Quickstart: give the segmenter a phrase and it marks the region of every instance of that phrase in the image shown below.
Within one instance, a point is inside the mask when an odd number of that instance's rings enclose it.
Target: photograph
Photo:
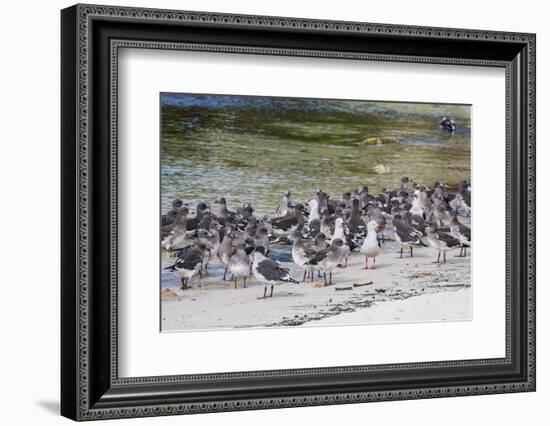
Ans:
[[[40,366],[56,365],[45,369],[57,398],[44,396],[37,406],[76,421],[199,415],[278,419],[273,409],[320,406],[337,421],[367,407],[387,423],[387,412],[371,405],[381,402],[405,408],[396,420],[420,418],[426,426],[425,404],[440,405],[432,417],[439,421],[450,412],[472,413],[513,400],[527,402],[511,410],[493,410],[499,419],[520,421],[542,402],[537,341],[537,269],[537,189],[537,160],[537,79],[546,29],[542,15],[525,6],[506,16],[480,4],[474,15],[459,8],[442,18],[440,6],[402,15],[408,2],[382,13],[371,7],[331,10],[208,7],[203,10],[162,9],[163,5],[65,5],[54,23],[43,10],[37,27],[52,40],[55,49],[35,49],[38,59],[60,58],[51,68],[52,84],[37,84],[48,91],[42,97],[30,79],[32,97],[20,95],[22,85],[12,84],[17,100],[9,103],[17,133],[29,126],[29,99],[55,99],[50,90],[60,90],[59,107],[33,116],[33,126],[60,137],[61,147],[29,164],[29,144],[3,144],[26,152],[24,161],[11,161],[13,177],[29,178],[30,190],[8,184],[22,199],[16,214],[37,213],[25,205],[56,200],[43,190],[41,166],[57,171],[58,219],[59,260],[45,262],[60,274],[60,292],[38,285],[36,315],[22,315],[18,295],[9,298],[15,319],[28,322],[29,336],[56,340],[37,330],[37,315],[59,306],[54,323],[60,344]],[[11,287],[21,294],[21,274],[30,268],[17,266]],[[15,247],[8,250],[19,263],[25,250]],[[457,411],[450,406],[467,400],[470,408]],[[470,424],[476,415],[458,419],[456,424]],[[31,412],[16,404],[13,416]],[[17,341],[22,334],[20,325],[11,328]],[[36,223],[33,218],[3,223]],[[50,147],[40,136],[36,147]],[[418,405],[420,416],[408,411]]]
[[[466,321],[472,319],[471,262],[471,105],[211,94],[160,93],[161,141],[160,275],[161,331],[178,331],[278,327],[350,325],[443,321]]]

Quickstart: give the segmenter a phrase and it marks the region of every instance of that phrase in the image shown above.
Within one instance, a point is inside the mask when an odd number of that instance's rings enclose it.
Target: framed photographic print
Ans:
[[[62,10],[62,415],[77,420],[149,416],[527,391],[535,391],[535,36],[531,34],[84,5]]]

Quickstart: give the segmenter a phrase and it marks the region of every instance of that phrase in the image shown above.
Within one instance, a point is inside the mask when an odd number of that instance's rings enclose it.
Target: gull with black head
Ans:
[[[275,284],[279,284],[283,282],[298,283],[290,274],[289,269],[285,268],[277,262],[266,257],[264,247],[257,247],[254,252],[254,259],[252,269],[255,278],[259,281],[265,284],[263,298],[265,298],[267,294],[267,285],[271,286],[270,298],[273,296],[273,289]]]

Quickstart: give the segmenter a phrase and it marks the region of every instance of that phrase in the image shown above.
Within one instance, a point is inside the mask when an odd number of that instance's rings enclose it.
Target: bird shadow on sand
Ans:
[[[279,292],[275,289],[273,293],[273,299],[284,298],[302,297],[306,296],[306,293],[298,292]],[[266,298],[269,299],[269,297]],[[268,292],[269,294],[269,289]]]

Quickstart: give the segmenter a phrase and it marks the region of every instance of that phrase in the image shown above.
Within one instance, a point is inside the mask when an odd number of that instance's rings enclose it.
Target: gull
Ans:
[[[315,269],[323,272],[325,285],[332,285],[332,270],[338,266],[345,255],[347,251],[343,240],[339,239],[334,239],[329,248],[324,249],[316,253],[314,257],[304,264],[307,265],[311,265]],[[329,274],[329,279],[327,283],[327,271]]]
[[[452,133],[456,131],[456,124],[454,120],[447,117],[443,117],[439,122],[439,126],[441,129],[449,132]]]
[[[253,242],[253,246],[256,248],[259,247],[263,247],[263,248],[266,254],[269,250],[270,239],[269,241],[269,232],[267,227],[263,225],[262,225],[257,228],[256,232],[252,238]]]
[[[311,249],[315,251],[316,253],[329,247],[330,247],[330,243],[329,245],[327,241],[327,236],[323,233],[322,232],[318,232],[315,236],[311,245]],[[318,277],[321,277],[321,272],[318,268],[317,270],[318,274]],[[313,280],[313,273],[312,271],[311,279]]]
[[[250,203],[245,203],[242,208],[237,208],[237,215],[240,219],[235,226],[238,231],[243,231],[246,227],[250,221],[256,221],[256,218],[254,216],[254,209]]]
[[[236,213],[228,210],[226,202],[226,199],[223,197],[219,197],[215,202],[217,205],[218,203],[220,207],[219,212],[217,219],[221,221],[224,225],[227,223],[233,223],[236,219]]]
[[[220,238],[219,225],[215,222],[211,222],[207,230],[200,229],[198,232],[198,240],[206,245],[210,249],[212,253],[216,254],[220,245]]]
[[[201,247],[200,243],[196,245],[189,247],[181,258],[177,258],[176,262],[172,265],[164,268],[173,272],[181,279],[181,289],[185,291],[188,287],[188,283],[191,278],[197,274],[202,277],[201,270],[203,262],[203,250],[207,247]]]
[[[393,220],[395,240],[400,248],[401,258],[403,257],[403,248],[407,246],[410,250],[410,257],[413,257],[413,246],[416,246],[420,245],[425,246],[421,239],[422,233],[414,228],[408,221],[407,219],[401,217],[400,214],[395,215]]]
[[[356,191],[358,201],[359,199],[361,209],[365,208],[368,204],[369,198],[370,196],[368,192],[368,187],[366,186],[360,186]]]
[[[223,279],[225,282],[229,264],[230,259],[233,253],[233,246],[232,246],[235,235],[233,229],[227,226],[224,237],[218,248],[217,253],[216,253],[220,261],[224,266],[224,272]]]
[[[425,219],[431,216],[432,210],[432,203],[428,194],[425,187],[424,186],[420,186],[418,190],[419,192],[418,196],[421,208],[422,208],[423,212],[423,218]]]
[[[430,222],[430,225],[426,229],[428,242],[431,247],[438,251],[438,257],[435,263],[439,263],[442,252],[443,254],[443,262],[446,263],[446,252],[455,248],[461,247],[461,244],[459,240],[450,235],[438,230],[436,222]]]
[[[411,214],[420,216],[424,217],[424,211],[421,205],[420,196],[420,192],[418,189],[414,191],[414,193],[412,201],[412,205],[409,211],[410,211]]]
[[[307,237],[312,237],[316,235],[320,231],[321,225],[321,220],[319,207],[319,203],[317,199],[312,199],[307,202],[307,204],[309,207],[309,215],[307,223],[307,233],[303,235]]]
[[[274,233],[279,236],[287,235],[295,230],[299,225],[304,223],[304,219],[302,215],[303,205],[299,204],[294,206],[289,202],[287,207],[286,214],[283,216],[272,219],[271,224]]]
[[[315,199],[310,199],[307,204],[309,207],[308,225],[309,227],[312,221],[320,220],[319,204],[317,200]]]
[[[345,254],[344,256],[345,262],[344,267],[347,267],[348,257],[353,249],[355,249],[356,245],[346,233],[346,229],[345,227],[346,223],[343,218],[339,217],[335,219],[334,231],[333,235],[331,239],[331,243],[336,240],[339,239],[343,241]]]
[[[398,194],[404,194],[408,193],[408,189],[409,179],[407,176],[403,176],[401,180],[401,186],[398,192]]]
[[[342,195],[342,201],[346,208],[348,208],[348,209],[352,208],[352,196],[351,192],[344,192]]]
[[[371,269],[376,269],[375,263],[376,257],[381,252],[378,242],[377,234],[378,226],[377,222],[375,220],[371,220],[367,225],[367,235],[362,244],[359,252],[365,256],[365,269],[369,270],[368,265],[368,258],[373,258],[373,263]]]
[[[273,228],[271,224],[271,220],[268,215],[264,215],[261,221],[261,225],[267,229],[269,237],[270,236],[273,234]]]
[[[296,235],[292,248],[292,257],[297,266],[304,268],[304,272],[303,281],[304,282],[308,273],[311,272],[311,278],[313,282],[313,267],[309,265],[305,265],[316,253],[316,252],[304,237],[301,233]]]
[[[163,226],[173,224],[179,213],[179,211],[184,205],[183,201],[179,199],[175,199],[172,203],[172,209],[165,214],[161,216],[161,222]]]
[[[190,231],[195,231],[202,220],[205,213],[209,210],[208,206],[205,203],[201,202],[197,204],[195,217],[189,218],[187,221],[187,230]]]
[[[448,208],[443,195],[432,197],[433,201],[432,211],[432,215],[435,220],[437,220],[440,225],[443,226],[445,222],[449,220],[449,214],[447,208]]]
[[[164,249],[170,251],[181,247],[187,235],[186,226],[187,228],[187,217],[185,213],[181,213],[177,218],[171,231],[166,237],[162,240],[161,245]],[[182,209],[188,210],[184,206]]]
[[[237,289],[237,283],[239,278],[243,278],[243,287],[246,288],[246,280],[249,274],[250,266],[250,261],[249,256],[245,250],[246,246],[244,243],[240,243],[233,249],[233,253],[230,259],[228,265],[229,269],[233,275],[235,286]]]
[[[360,201],[357,199],[353,199],[351,209],[351,214],[347,222],[349,231],[354,237],[354,239],[357,235],[360,239],[365,237],[366,233],[365,223],[361,215],[361,212],[359,208]]]
[[[317,233],[311,245],[311,248],[316,251],[319,251],[329,247],[330,246],[327,242],[327,238],[325,234],[321,232]]]
[[[329,211],[329,204],[328,206],[329,195],[321,190],[319,189],[316,193],[318,204],[318,208],[321,213],[322,214],[325,210]]]
[[[466,257],[466,247],[470,247],[471,243],[471,232],[470,227],[463,224],[459,221],[457,215],[459,214],[455,211],[451,213],[452,217],[450,225],[451,236],[459,240],[461,244],[461,248],[460,252],[459,257]]]
[[[289,206],[289,202],[291,205],[290,197],[291,199],[291,191],[287,190],[284,194],[282,199],[278,205],[276,209],[275,214],[276,214],[280,216],[284,216],[287,214],[287,210]]]
[[[461,195],[465,203],[468,207],[471,207],[471,184],[466,181],[461,181],[459,184],[459,192]]]
[[[161,220],[161,233],[163,238],[167,237],[176,225],[177,219],[181,216],[187,216],[189,210],[185,207],[180,207],[173,210],[175,212],[175,216],[162,215]]]
[[[328,209],[324,209],[321,213],[321,221],[319,230],[323,233],[328,237],[331,238],[334,231],[334,227],[335,219],[330,213]]]
[[[212,223],[216,223],[212,215],[211,215],[209,211],[208,213],[203,214],[202,218],[198,224],[197,225],[195,231],[195,236],[197,236],[199,230],[204,230],[208,232]]]
[[[207,242],[210,237],[208,231],[204,230],[199,230],[198,233],[198,240],[196,245],[201,248],[202,252],[203,259],[202,268],[200,269],[207,269],[210,260],[212,251],[209,247],[211,245]]]
[[[381,209],[371,204],[366,207],[366,221],[374,220],[377,224],[377,231],[378,243],[380,247],[381,245],[380,240],[385,241],[383,232],[385,228],[386,222],[383,214]]]
[[[253,239],[256,233],[257,229],[257,219],[253,216],[248,222],[245,228],[244,229],[244,237],[245,239],[249,238]]]
[[[287,236],[286,235],[286,239],[288,243],[293,244],[295,240],[299,235],[303,235],[304,229],[304,223],[303,221],[299,221],[297,226],[291,230]],[[277,240],[276,239],[273,243],[277,242]]]
[[[422,216],[417,215],[413,215],[410,211],[406,211],[402,216],[403,217],[408,221],[411,226],[421,234],[423,235],[425,231],[426,223],[426,222]]]
[[[467,216],[470,216],[471,212],[471,208],[467,205],[461,193],[457,193],[453,199],[449,202],[449,206],[454,210],[462,212]]]
[[[215,224],[213,222],[210,226],[209,230],[203,229],[198,230],[197,235],[197,240],[201,243],[208,249],[208,253],[204,253],[204,266],[206,270],[212,254],[216,254],[220,245],[220,239],[219,232]]]
[[[446,191],[447,187],[445,184],[438,181],[437,180],[434,184],[434,188],[431,195],[432,201],[435,201],[436,198],[443,200],[445,197],[445,189]]]
[[[265,283],[264,294],[265,299],[267,292],[267,285],[271,284],[271,292],[269,297],[273,297],[273,289],[274,285],[283,282],[299,283],[291,277],[290,272],[287,268],[285,268],[277,262],[267,258],[263,247],[257,247],[254,252],[254,260],[252,266],[253,274],[258,281]]]
[[[466,181],[461,181],[458,185],[458,190],[449,202],[450,207],[454,210],[456,210],[463,213],[464,215],[469,217],[471,214],[471,185]]]

